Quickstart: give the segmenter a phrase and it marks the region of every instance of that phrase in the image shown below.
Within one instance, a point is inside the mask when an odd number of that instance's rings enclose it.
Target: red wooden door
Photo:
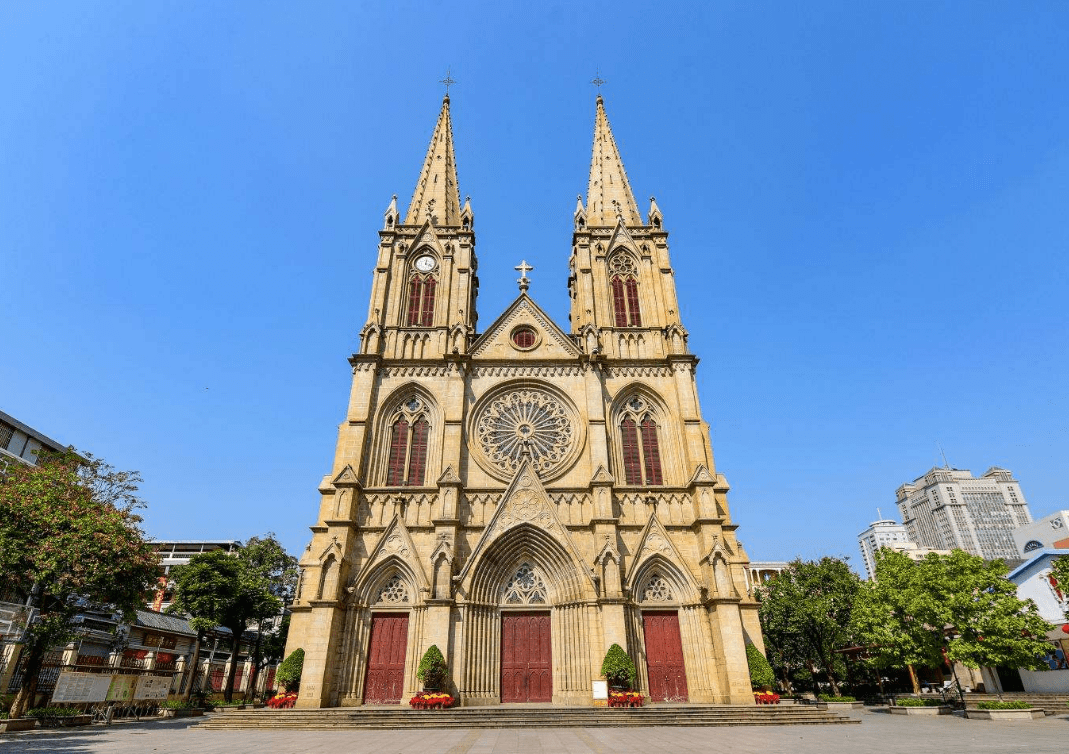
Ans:
[[[373,615],[369,641],[368,662],[364,692],[364,703],[395,704],[400,702],[402,695],[408,625],[408,614],[398,615]]]
[[[650,701],[688,701],[688,695],[678,617],[676,612],[643,613],[643,618],[648,674]]]
[[[550,629],[550,614],[545,612],[533,613],[505,612],[502,616],[501,683],[501,702],[552,702],[552,671]]]

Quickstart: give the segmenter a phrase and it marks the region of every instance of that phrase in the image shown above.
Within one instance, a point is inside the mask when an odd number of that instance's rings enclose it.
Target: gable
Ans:
[[[516,361],[543,361],[547,359],[574,359],[580,355],[580,351],[570,339],[526,293],[522,293],[475,343],[470,352],[473,358]],[[521,328],[528,328],[533,334],[533,344],[525,347],[514,342],[514,333]]]

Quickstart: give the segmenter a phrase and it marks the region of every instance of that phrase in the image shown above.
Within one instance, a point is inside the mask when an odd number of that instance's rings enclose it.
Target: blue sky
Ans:
[[[453,72],[452,108],[461,193],[473,197],[480,265],[480,324],[487,326],[515,295],[513,266],[523,257],[536,266],[531,294],[566,327],[566,272],[575,195],[586,191],[596,90],[587,82],[600,70],[607,110],[641,209],[654,194],[664,214],[690,346],[701,358],[699,388],[740,537],[754,560],[848,554],[858,568],[856,536],[877,513],[895,514],[894,489],[936,465],[940,442],[952,465],[979,473],[994,464],[1014,470],[1036,517],[1069,506],[1064,479],[1069,447],[1068,205],[1069,193],[1069,6],[1060,2],[605,3],[279,3],[9,2],[0,4],[0,309],[5,325],[0,363],[0,407],[34,428],[145,475],[146,531],[159,538],[242,538],[273,529],[294,553],[304,548],[347,399],[350,354],[364,320],[378,228],[392,193],[406,207],[439,109],[446,66]]]

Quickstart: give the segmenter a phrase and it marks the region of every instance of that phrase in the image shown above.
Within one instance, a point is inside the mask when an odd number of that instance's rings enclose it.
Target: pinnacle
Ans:
[[[457,226],[461,225],[459,193],[449,106],[450,100],[446,94],[428,149],[427,154],[404,221],[405,225],[418,225],[429,220],[434,226]]]
[[[621,219],[628,226],[643,225],[605,110],[603,98],[598,94],[592,156],[587,197],[587,224],[591,226],[612,227]]]

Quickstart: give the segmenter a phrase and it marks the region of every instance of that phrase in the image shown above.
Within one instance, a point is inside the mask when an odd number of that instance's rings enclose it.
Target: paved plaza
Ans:
[[[956,716],[932,718],[899,717],[872,710],[855,710],[849,714],[863,721],[861,725],[676,728],[483,729],[479,730],[265,730],[198,730],[196,722],[184,720],[116,724],[110,728],[96,727],[66,732],[38,731],[22,734],[0,734],[0,754],[151,754],[306,754],[366,753],[371,754],[621,754],[714,754],[815,754],[848,753],[962,751],[971,754],[1065,754],[1069,745],[1069,716],[1061,715],[1031,722],[995,722],[968,720]]]

